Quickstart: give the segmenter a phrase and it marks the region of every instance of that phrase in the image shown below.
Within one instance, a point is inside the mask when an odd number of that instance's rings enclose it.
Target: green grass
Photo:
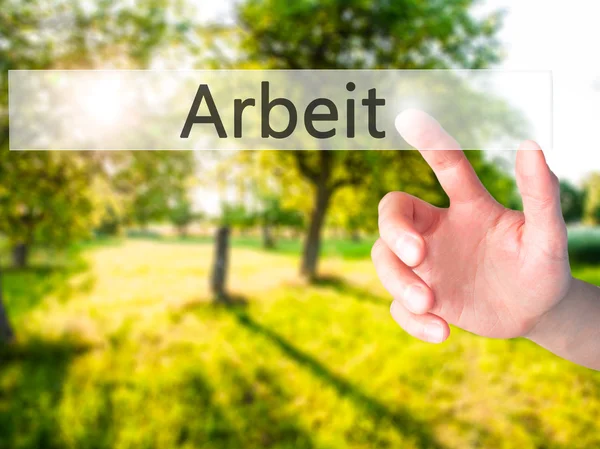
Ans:
[[[389,299],[378,282],[367,254],[370,243],[327,242],[321,271],[328,276],[317,285],[306,285],[296,277],[298,242],[269,253],[259,249],[257,242],[235,238],[229,287],[238,300],[234,307],[215,306],[209,301],[208,285],[212,248],[209,241],[150,240],[130,239],[88,244],[56,261],[57,267],[37,259],[42,268],[5,273],[6,301],[20,338],[16,345],[0,352],[0,449],[217,448],[403,448],[570,449],[600,447],[600,373],[577,367],[522,339],[506,341],[483,339],[455,329],[448,343],[431,346],[408,337],[389,317]],[[600,282],[600,268],[580,265],[576,274]]]
[[[353,241],[345,239],[326,239],[322,242],[321,253],[324,257],[342,257],[346,259],[361,259],[369,257],[371,248],[376,239],[375,235],[358,241]],[[264,250],[262,240],[253,236],[233,235],[231,239],[232,246],[243,248],[268,251],[270,253],[294,255],[301,255],[303,247],[301,239],[283,238],[276,239],[276,247]],[[213,241],[211,237],[203,236],[198,236],[180,237],[174,236],[166,237],[155,234],[140,234],[138,233],[129,238],[144,241],[153,241],[193,245],[200,244],[209,244]],[[108,242],[122,241],[119,239],[109,239],[104,240]]]

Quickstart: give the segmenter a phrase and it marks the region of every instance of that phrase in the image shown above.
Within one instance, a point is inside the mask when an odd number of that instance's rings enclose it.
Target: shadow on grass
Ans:
[[[316,279],[313,283],[315,285],[334,289],[337,292],[342,295],[352,297],[359,301],[368,302],[376,304],[389,306],[391,302],[391,298],[387,298],[383,296],[375,294],[371,291],[353,284],[341,277],[333,275],[323,276]]]
[[[243,439],[235,428],[234,424],[228,417],[224,410],[217,404],[215,399],[216,393],[205,375],[196,369],[184,381],[181,392],[181,401],[184,405],[185,414],[189,416],[177,431],[177,446],[193,444],[202,445],[209,442],[218,447],[244,447]],[[201,419],[194,418],[201,417]]]
[[[190,444],[194,447],[234,448],[255,447],[291,447],[299,449],[311,449],[315,447],[311,437],[294,418],[281,411],[290,400],[267,372],[262,371],[256,379],[250,380],[240,373],[238,367],[225,365],[221,371],[235,387],[228,390],[233,392],[232,399],[226,408],[218,404],[217,397],[221,394],[214,389],[205,374],[196,370],[186,379],[182,391],[182,400],[189,417],[178,431],[177,446]]]
[[[340,395],[350,400],[375,422],[382,420],[390,422],[397,430],[405,435],[413,437],[420,448],[440,449],[444,447],[429,430],[430,425],[413,417],[409,411],[402,409],[392,409],[378,400],[370,396],[346,379],[332,371],[326,366],[309,354],[297,348],[276,332],[254,320],[243,308],[232,308],[228,309],[235,317],[239,323],[247,329],[267,339],[271,342],[291,359],[330,385]]]
[[[66,264],[39,264],[24,268],[7,267],[2,270],[2,283],[4,290],[4,297],[10,318],[15,321],[21,315],[33,309],[40,304],[43,299],[49,295],[53,295],[61,301],[66,301],[76,294],[88,292],[92,290],[96,281],[95,277],[90,273],[88,264],[78,255],[74,255]],[[82,276],[81,281],[74,285],[70,280],[76,276]]]
[[[57,419],[58,405],[61,399],[64,381],[70,364],[76,358],[90,350],[91,346],[64,340],[56,341],[32,340],[24,343],[16,343],[0,348],[0,449],[37,448],[52,449],[62,447]]]
[[[231,366],[225,368],[231,375],[233,384],[237,385],[241,393],[238,400],[241,410],[250,426],[254,426],[254,423],[261,423],[259,431],[254,437],[260,447],[269,447],[277,444],[285,447],[289,447],[310,449],[316,447],[313,439],[308,431],[301,425],[297,416],[292,416],[288,410],[288,405],[293,399],[276,380],[276,375],[263,368],[259,368],[254,378],[250,379],[240,374],[240,371]]]
[[[247,297],[243,295],[235,293],[229,292],[225,294],[220,296],[213,296],[212,300],[212,304],[216,306],[225,306],[229,307],[233,306],[238,307],[243,307],[247,306],[249,301]]]
[[[77,391],[78,386],[65,386],[70,367],[74,361],[95,347],[63,340],[53,342],[40,340],[33,340],[28,342],[0,348],[0,449],[59,449],[70,447],[85,449],[110,449],[119,443],[124,433],[135,431],[135,426],[146,421],[143,408],[132,408],[136,416],[125,416],[114,408],[124,386],[130,395],[146,395],[148,390],[143,380],[139,384],[135,379],[112,381],[104,377],[93,377],[85,391]],[[248,379],[232,366],[223,366],[216,388],[200,363],[180,378],[176,376],[165,382],[158,395],[148,395],[149,407],[163,406],[177,408],[176,416],[165,410],[166,419],[162,421],[154,414],[154,421],[136,436],[136,447],[158,448],[161,440],[169,448],[190,447],[229,449],[268,447],[291,447],[301,449],[311,449],[315,447],[310,436],[289,412],[283,412],[289,399],[268,374],[263,373],[256,379]],[[66,408],[72,413],[75,406],[79,415],[74,423],[69,422],[69,415],[61,414],[67,396],[71,402]],[[223,403],[223,375],[229,379],[226,397],[231,397],[230,402]]]

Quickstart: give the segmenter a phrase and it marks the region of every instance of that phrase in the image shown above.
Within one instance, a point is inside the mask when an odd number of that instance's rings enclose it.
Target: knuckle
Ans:
[[[372,251],[372,256],[373,260],[376,265],[376,269],[377,275],[381,283],[388,292],[394,297],[398,296],[402,288],[403,283],[398,272],[396,267],[392,262],[381,257],[383,251],[386,251],[385,244],[380,244],[376,250],[375,245]]]
[[[440,172],[449,171],[454,169],[458,167],[464,160],[462,152],[454,151],[448,151],[446,152],[439,152],[439,155],[436,159],[434,164],[435,170]]]
[[[403,196],[406,195],[402,192],[396,191],[391,191],[384,195],[384,196],[380,201],[378,206],[378,210],[379,214],[386,210],[390,205],[398,202],[402,200]]]
[[[373,261],[374,261],[379,258],[382,253],[386,250],[385,246],[386,246],[382,239],[378,239],[373,245],[371,251],[371,257]]]
[[[556,202],[556,198],[552,195],[538,194],[523,194],[523,199],[528,203],[528,207],[536,211],[549,209],[554,206]]]
[[[397,273],[394,269],[394,267],[387,263],[381,270],[379,276],[381,282],[388,292],[393,296],[397,296],[400,289],[401,283],[398,278]]]
[[[568,241],[566,229],[565,227],[563,231],[558,231],[556,236],[548,240],[546,250],[549,255],[554,259],[559,260],[564,260],[568,258]]]
[[[393,318],[396,322],[401,327],[406,330],[406,324],[405,315],[402,310],[402,306],[397,300],[393,300],[390,306],[390,313]]]
[[[392,230],[397,226],[397,222],[391,214],[386,214],[379,217],[378,223],[379,231],[381,236],[385,238],[387,236],[389,237],[390,234],[392,234]]]
[[[563,262],[568,260],[568,240],[566,226],[561,229],[556,229],[552,231],[553,235],[549,238],[545,238],[536,242],[535,244],[542,255],[549,260],[554,261]]]
[[[413,337],[420,339],[423,339],[424,333],[419,328],[419,324],[415,322],[415,320],[409,316],[402,310],[403,306],[395,299],[390,306],[390,313],[395,322],[408,334]]]

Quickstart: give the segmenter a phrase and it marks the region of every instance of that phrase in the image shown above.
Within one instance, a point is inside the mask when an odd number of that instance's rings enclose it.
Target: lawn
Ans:
[[[32,269],[4,273],[7,306],[19,335],[18,345],[0,352],[0,449],[217,448],[435,448],[570,449],[600,447],[600,374],[562,360],[524,340],[501,341],[485,339],[454,329],[450,341],[438,346],[415,341],[396,326],[389,315],[389,298],[378,283],[368,256],[368,243],[328,242],[321,268],[326,277],[316,285],[306,285],[297,278],[298,244],[288,243],[279,251],[264,252],[252,239],[238,239],[231,255],[230,289],[237,301],[233,306],[216,306],[209,301],[208,278],[213,247],[205,240],[129,239],[86,245],[65,255],[37,255]],[[600,283],[600,267],[578,266],[578,275]]]

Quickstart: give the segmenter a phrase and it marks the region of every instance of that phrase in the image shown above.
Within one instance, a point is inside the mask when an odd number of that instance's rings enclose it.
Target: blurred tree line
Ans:
[[[485,68],[499,61],[500,50],[496,35],[502,23],[499,12],[476,18],[470,12],[476,0],[448,0],[439,2],[370,0],[297,0],[246,0],[237,4],[235,24],[202,23],[192,3],[179,0],[102,1],[91,3],[81,0],[0,0],[0,232],[11,245],[14,265],[25,266],[31,245],[63,246],[92,233],[115,234],[123,227],[169,221],[185,236],[189,225],[200,217],[194,207],[191,188],[199,183],[200,158],[210,158],[206,153],[198,157],[192,152],[8,152],[8,69],[148,68],[157,61],[185,60],[199,68],[328,69],[400,69]],[[243,232],[259,228],[266,248],[276,245],[277,229],[286,228],[293,234],[304,234],[304,247],[299,270],[307,279],[315,279],[324,227],[336,228],[355,239],[377,232],[377,201],[390,190],[403,190],[442,207],[448,202],[434,175],[416,151],[323,151],[241,152],[221,162],[227,170],[236,165],[235,179],[227,178],[226,183],[240,185],[239,201],[222,201],[220,222],[224,244],[217,246],[215,266],[219,266],[220,285],[212,286],[220,298],[225,292],[228,229],[234,227]],[[468,157],[483,181],[497,199],[508,206],[518,206],[513,178],[496,162],[486,159],[482,152],[470,151]],[[579,221],[584,211],[588,219],[600,220],[600,180],[590,177],[586,203],[580,190],[565,183],[562,197],[567,220]],[[0,297],[0,332],[5,339],[12,335]],[[212,185],[224,182],[218,175]]]
[[[498,43],[495,36],[500,24],[500,15],[495,13],[481,19],[474,18],[470,11],[473,1],[449,1],[443,2],[338,0],[289,2],[284,0],[248,0],[239,6],[237,23],[243,29],[239,65],[275,69],[404,69],[483,68],[499,60]],[[378,200],[388,191],[402,187],[406,190],[425,188],[434,192],[434,203],[443,203],[442,194],[431,172],[418,155],[412,152],[325,151],[310,151],[280,152],[279,164],[294,167],[312,191],[308,219],[308,227],[301,264],[301,274],[310,279],[316,278],[322,230],[335,196],[342,190],[353,193],[353,203],[346,211],[356,216],[341,220],[345,225],[356,228],[357,215],[372,228]],[[479,153],[472,153],[471,158],[475,165],[485,164]]]
[[[59,247],[88,236],[94,228],[109,230],[121,224],[137,223],[142,225],[174,214],[180,221],[187,194],[187,183],[195,171],[193,154],[182,152],[30,152],[12,153],[8,151],[8,69],[47,69],[146,68],[159,51],[181,45],[188,25],[184,9],[179,2],[167,0],[142,0],[137,3],[102,1],[91,4],[85,1],[1,0],[0,5],[0,231],[12,249],[13,263],[18,267],[26,267],[30,246],[36,244]],[[4,309],[0,305],[0,333],[5,339],[13,336]]]

